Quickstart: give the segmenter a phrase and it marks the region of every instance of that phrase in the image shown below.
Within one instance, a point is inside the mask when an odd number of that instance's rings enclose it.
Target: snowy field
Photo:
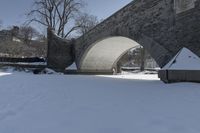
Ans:
[[[141,74],[108,76],[78,76],[60,75],[56,74],[52,75],[35,75],[23,73],[12,72],[10,73],[0,72],[0,81],[1,85],[0,90],[0,133],[200,133],[200,84],[190,83],[165,84],[158,80],[157,75],[145,75]]]

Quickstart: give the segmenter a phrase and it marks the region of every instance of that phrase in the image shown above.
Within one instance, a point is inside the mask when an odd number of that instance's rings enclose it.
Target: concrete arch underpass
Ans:
[[[141,45],[138,43],[128,38],[119,36],[117,37],[110,37],[96,42],[91,45],[85,52],[82,57],[80,61],[79,70],[83,72],[112,72],[114,67],[116,67],[117,63],[121,56],[123,56],[126,52],[132,48],[139,46]]]

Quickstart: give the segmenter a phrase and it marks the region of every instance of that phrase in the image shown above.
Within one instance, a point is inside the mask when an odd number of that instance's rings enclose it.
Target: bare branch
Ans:
[[[64,38],[67,38],[71,33],[81,27],[79,26],[74,26],[76,27],[72,27],[65,35]]]
[[[66,27],[69,27],[68,24],[71,25],[71,22],[74,22],[77,15],[78,15],[81,8],[83,4],[82,0],[35,0],[34,3],[34,9],[30,11],[27,15],[30,19],[29,22],[35,22],[41,24],[41,25],[49,27],[56,30],[54,31],[58,32],[56,33],[62,37],[67,37],[72,31],[77,30],[79,26],[76,25],[72,28],[70,29]],[[68,31],[66,34],[65,31]]]
[[[27,25],[28,25],[33,22],[37,22],[45,26],[48,26],[48,24],[46,24],[43,22],[34,18],[34,19],[29,20]]]

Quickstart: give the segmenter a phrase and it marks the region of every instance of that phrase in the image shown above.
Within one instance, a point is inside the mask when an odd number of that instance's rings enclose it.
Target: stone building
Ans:
[[[13,28],[9,30],[1,30],[0,33],[0,42],[4,41],[8,41],[19,40],[17,39],[18,37],[19,31],[19,27],[17,26],[13,26]]]

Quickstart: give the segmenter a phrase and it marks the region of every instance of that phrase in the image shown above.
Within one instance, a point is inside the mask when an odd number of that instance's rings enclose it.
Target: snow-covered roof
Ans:
[[[177,54],[167,65],[163,67],[164,71],[165,69],[172,70],[200,70],[200,58],[195,54],[193,52],[186,48],[182,48]]]

